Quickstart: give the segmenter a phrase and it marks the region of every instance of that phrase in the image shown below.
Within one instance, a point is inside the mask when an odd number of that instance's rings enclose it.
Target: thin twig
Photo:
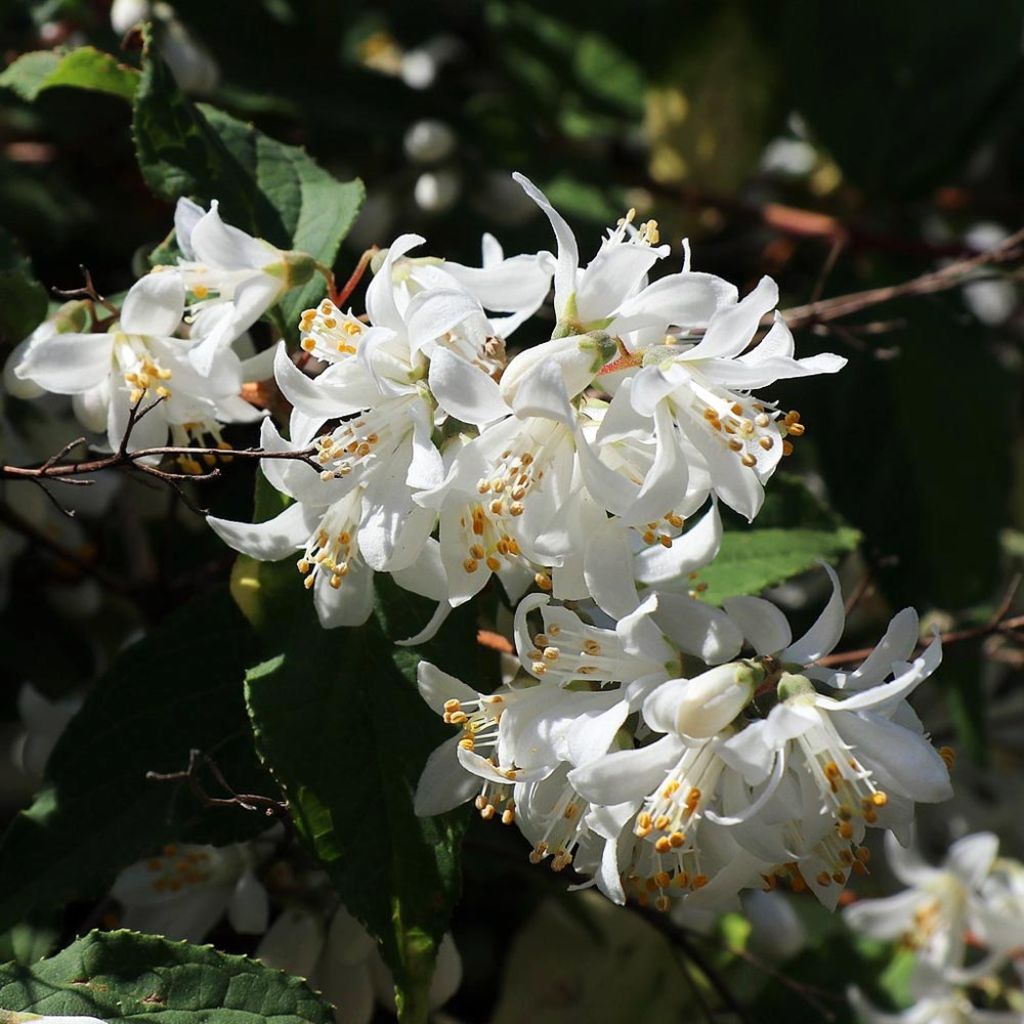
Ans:
[[[965,282],[975,270],[984,266],[1010,262],[1021,257],[1020,247],[1024,241],[1024,229],[1020,229],[992,249],[955,262],[902,283],[853,293],[786,309],[782,313],[789,327],[795,329],[828,322],[898,298],[931,294],[947,290]]]

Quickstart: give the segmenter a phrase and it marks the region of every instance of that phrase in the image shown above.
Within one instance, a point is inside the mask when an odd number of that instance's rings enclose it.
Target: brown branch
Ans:
[[[215,478],[220,475],[219,469],[215,468],[206,473],[171,472],[151,465],[141,460],[171,456],[228,460],[236,457],[246,459],[279,459],[300,461],[317,470],[322,468],[311,459],[317,448],[311,446],[302,450],[269,452],[259,448],[237,449],[208,448],[184,446],[162,446],[128,450],[130,436],[136,424],[163,399],[158,399],[144,408],[140,408],[141,399],[130,408],[128,423],[118,449],[110,454],[92,459],[68,463],[60,461],[70,450],[85,441],[79,437],[37,467],[25,467],[0,464],[0,479],[41,481],[45,479],[63,483],[84,485],[92,482],[73,478],[114,468],[129,468],[170,483],[188,481],[203,481]]]
[[[938,639],[945,646],[983,638],[995,634],[1011,634],[1024,627],[1024,615],[1006,617],[1022,580],[1021,574],[1016,574],[996,610],[984,624],[940,633]],[[875,650],[874,646],[830,654],[818,660],[815,664],[826,667],[848,664],[864,660]],[[927,645],[920,644],[915,652],[917,656]]]
[[[973,272],[981,267],[1011,262],[1021,257],[1021,246],[1024,241],[1024,229],[1020,229],[990,250],[960,260],[902,283],[843,295],[787,309],[782,311],[789,328],[796,329],[829,322],[899,298],[937,293],[965,283]]]
[[[227,781],[214,759],[208,754],[194,748],[190,750],[188,765],[184,770],[167,773],[146,771],[146,780],[164,782],[185,782],[198,801],[205,807],[233,807],[263,814],[268,817],[278,817],[284,822],[287,831],[291,830],[291,820],[287,806],[284,802],[259,794],[238,794]],[[229,795],[225,797],[214,797],[206,791],[200,779],[200,773],[204,768],[209,771],[218,785]]]

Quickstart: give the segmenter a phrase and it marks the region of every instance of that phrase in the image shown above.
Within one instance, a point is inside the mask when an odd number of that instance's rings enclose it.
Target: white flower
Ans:
[[[884,1012],[875,1008],[858,988],[852,988],[846,993],[858,1019],[863,1024],[1023,1024],[1024,1013],[1012,1010],[987,1010],[974,1006],[964,990],[947,983],[938,972],[918,972],[913,985],[917,999],[912,1006],[900,1012]]]
[[[191,355],[198,372],[208,374],[219,351],[229,345],[254,323],[289,289],[306,283],[316,271],[315,260],[305,253],[281,250],[226,223],[220,218],[217,200],[212,201],[208,212],[187,198],[178,200],[175,212],[175,237],[183,256],[175,267],[159,267],[153,274],[172,277],[187,294],[187,308],[193,324],[193,334],[202,339]]]
[[[121,922],[125,928],[196,942],[201,941],[226,911],[233,929],[244,934],[260,934],[267,928],[268,907],[267,894],[254,872],[259,855],[257,844],[236,844],[222,848],[194,845],[169,845],[160,854],[137,863],[121,872],[112,887],[111,895],[121,903],[123,910]]]
[[[783,415],[770,402],[752,397],[750,392],[784,379],[839,371],[846,360],[829,354],[795,360],[793,336],[778,312],[773,326],[759,344],[747,352],[762,319],[778,302],[778,288],[772,280],[764,277],[758,286],[738,304],[721,307],[711,316],[703,338],[694,345],[670,336],[665,343],[646,347],[638,357],[642,362],[627,396],[616,395],[612,403],[628,401],[640,416],[653,417],[659,405],[666,405],[676,428],[673,436],[686,463],[703,462],[712,491],[731,507],[753,520],[763,500],[763,485],[790,447],[787,437],[801,435],[805,431],[796,412]]]
[[[83,698],[75,693],[52,701],[48,699],[30,684],[24,684],[18,695],[18,712],[25,729],[14,750],[14,760],[18,767],[28,775],[42,777],[49,756],[66,727],[82,705]]]
[[[927,864],[913,846],[908,849],[886,836],[886,853],[893,874],[909,888],[886,898],[860,900],[843,910],[845,922],[854,930],[870,938],[885,940],[901,939],[918,951],[919,958],[953,978],[964,965],[967,932],[972,932],[997,954],[1021,945],[1024,938],[1018,908],[1000,901],[999,885],[985,887],[996,862],[998,839],[993,833],[975,833],[952,843],[940,867]]]
[[[262,414],[237,397],[244,377],[244,365],[230,349],[219,349],[212,357],[208,373],[200,374],[189,359],[195,343],[174,336],[181,324],[185,300],[180,281],[172,274],[152,274],[138,281],[129,291],[123,303],[119,322],[104,334],[65,331],[43,336],[36,332],[13,371],[18,380],[29,381],[47,391],[75,396],[75,413],[89,430],[106,430],[109,443],[115,449],[123,439],[131,406],[142,401],[161,399],[133,428],[129,446],[133,449],[163,445],[170,429],[184,438],[205,432],[219,438],[218,421],[256,419]]]
[[[394,982],[373,939],[362,926],[343,906],[339,906],[326,926],[321,914],[301,908],[290,908],[283,911],[270,927],[254,955],[267,966],[307,979],[311,987],[320,992],[334,1005],[337,1024],[369,1024],[377,1002],[394,1013]],[[428,995],[429,1008],[437,1009],[450,999],[461,983],[461,958],[450,934],[446,934],[438,947],[435,969]]]

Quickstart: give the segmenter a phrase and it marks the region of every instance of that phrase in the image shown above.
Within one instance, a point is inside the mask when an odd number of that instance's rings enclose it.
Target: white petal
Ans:
[[[207,516],[207,524],[233,549],[261,561],[278,561],[306,545],[317,523],[317,519],[302,503],[293,503],[274,518],[265,522],[252,524],[230,521],[211,516]]]
[[[321,625],[327,629],[343,626],[358,626],[366,622],[373,610],[373,573],[360,557],[349,563],[350,569],[341,586],[336,589],[330,586],[328,575],[319,574],[314,587],[314,605]]]
[[[872,653],[855,671],[847,673],[834,673],[829,685],[850,690],[861,690],[877,685],[890,673],[894,662],[904,662],[909,660],[917,644],[919,636],[919,619],[915,609],[908,607],[899,612],[891,621],[884,635]]]
[[[423,817],[444,813],[468,801],[480,792],[480,779],[466,770],[459,761],[457,754],[458,745],[461,735],[457,734],[430,753],[417,786],[414,802],[415,815]]]
[[[477,700],[479,696],[477,692],[461,681],[438,668],[430,662],[423,660],[417,665],[417,686],[420,694],[429,707],[438,714],[443,714],[446,702],[453,699],[463,702]]]
[[[243,269],[258,269],[270,263],[274,258],[276,250],[239,229],[225,223],[220,217],[217,203],[212,201],[210,209],[193,227],[190,240],[197,261],[216,269],[234,270]]]
[[[790,628],[785,615],[773,604],[765,599],[747,596],[740,596],[723,600],[723,607],[758,655],[775,655],[790,644],[792,638]]]
[[[228,917],[232,927],[241,934],[261,935],[268,929],[269,905],[266,889],[251,870],[247,870],[239,878],[234,888],[228,908]]]
[[[438,346],[430,360],[428,379],[431,391],[438,402],[447,412],[466,423],[481,426],[508,415],[511,411],[502,397],[499,385],[482,370],[446,349]]]
[[[690,589],[689,574],[709,564],[718,552],[722,536],[722,525],[717,505],[713,505],[701,520],[680,537],[674,539],[671,548],[666,548],[659,544],[650,546],[634,557],[635,579],[657,590]]]
[[[556,314],[560,317],[569,298],[575,291],[577,271],[579,263],[578,245],[571,229],[547,198],[530,180],[516,171],[512,177],[547,216],[556,237],[557,247],[557,263],[554,276]]]
[[[584,576],[593,598],[604,611],[615,619],[623,618],[633,611],[639,602],[633,575],[633,559],[627,531],[617,520],[607,520],[604,525],[594,530],[586,544],[584,560]]]
[[[563,377],[557,365],[544,362],[522,380],[517,389],[512,403],[517,417],[521,419],[536,417],[560,421],[571,429],[575,428],[575,418],[569,402]]]
[[[580,276],[577,299],[577,311],[580,322],[586,324],[604,320],[616,312],[620,304],[638,288],[654,263],[668,255],[670,246],[650,247],[639,244],[605,244]]]
[[[475,298],[464,290],[436,288],[417,293],[409,303],[404,314],[410,347],[413,352],[421,351],[431,343],[441,339],[445,334],[471,318],[484,319],[483,311]]]
[[[885,941],[896,940],[912,930],[915,914],[929,898],[913,888],[889,897],[860,900],[842,910],[844,921],[852,929],[869,938]]]
[[[191,236],[195,226],[206,212],[202,207],[186,197],[180,197],[176,203],[174,218],[175,236],[178,247],[185,258],[190,261],[194,258],[194,254],[191,243]]]
[[[832,651],[840,639],[845,628],[845,611],[841,587],[838,576],[831,567],[826,564],[822,566],[828,575],[832,584],[832,594],[827,604],[815,622],[803,636],[781,652],[780,657],[783,661],[809,665]]]
[[[685,594],[664,593],[659,594],[658,607],[653,619],[663,631],[681,650],[699,657],[709,665],[716,665],[733,659],[739,652],[743,642],[743,634],[723,611]]]
[[[62,394],[76,394],[85,392],[106,380],[111,371],[113,337],[108,334],[90,334],[65,333],[54,335],[29,348],[15,371],[19,379],[32,382],[47,391]]]
[[[412,234],[405,234],[396,239],[388,250],[383,263],[368,286],[366,296],[366,310],[373,325],[386,327],[403,334],[406,326],[395,302],[395,287],[392,277],[393,263],[407,252],[426,241],[420,236]]]
[[[643,748],[614,752],[569,772],[569,781],[580,795],[594,803],[603,804],[618,804],[644,797],[660,785],[668,771],[681,756],[684,746],[680,737],[671,734]]]
[[[945,865],[956,873],[968,886],[974,887],[979,886],[989,872],[998,853],[999,839],[994,833],[980,832],[959,839],[951,845],[946,857]]]
[[[356,395],[356,402],[352,401],[351,394],[347,389],[317,382],[304,374],[291,360],[284,342],[278,344],[274,359],[274,371],[275,379],[283,395],[303,414],[322,421],[362,411],[365,407],[361,401],[362,395]]]
[[[153,272],[139,280],[128,292],[122,305],[120,323],[121,327],[126,333],[146,336],[167,337],[173,335],[180,325],[184,314],[185,291],[183,279],[179,273],[173,270]]]
[[[711,358],[725,358],[737,355],[748,346],[764,314],[776,306],[778,299],[778,287],[771,278],[763,277],[755,288],[736,305],[724,307],[712,318],[704,337],[697,346],[684,354],[686,361]]]

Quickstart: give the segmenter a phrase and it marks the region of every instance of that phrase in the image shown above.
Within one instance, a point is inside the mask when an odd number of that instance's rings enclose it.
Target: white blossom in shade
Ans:
[[[992,833],[981,832],[954,841],[940,866],[927,864],[913,845],[906,849],[887,835],[885,852],[892,871],[908,888],[890,897],[859,900],[843,910],[845,922],[856,932],[878,940],[903,940],[917,951],[918,958],[951,979],[980,976],[978,964],[964,971],[968,932],[985,945],[989,953],[980,968],[982,974],[1010,950],[1021,945],[1024,934],[1020,920],[1020,905],[1005,900],[1001,877],[993,875],[998,849],[998,838]]]
[[[254,872],[260,857],[260,845],[256,843],[219,847],[196,845],[169,845],[159,854],[128,867],[119,874],[110,893],[122,906],[121,924],[126,928],[196,942],[200,942],[225,913],[234,930],[246,934],[260,934],[266,929],[268,918],[268,895]]]
[[[340,904],[327,921],[322,913],[303,907],[287,907],[271,924],[256,951],[255,957],[267,966],[305,979],[335,1007],[334,1018],[337,1024],[370,1024],[377,1003],[393,1013],[395,1008],[393,978],[384,963],[375,941],[364,927]],[[444,936],[438,946],[434,973],[428,995],[430,1009],[438,1009],[458,990],[462,975],[461,958],[450,933]]]
[[[629,394],[616,394],[612,404],[628,401],[639,416],[653,418],[660,404],[667,407],[675,430],[667,436],[678,446],[681,460],[702,466],[713,494],[749,519],[755,518],[763,500],[763,486],[792,444],[787,438],[803,435],[804,427],[797,412],[781,414],[771,402],[755,397],[750,393],[782,379],[837,372],[847,361],[831,354],[795,359],[793,336],[779,313],[764,339],[748,351],[763,318],[778,302],[778,288],[772,280],[764,277],[758,286],[739,303],[718,308],[711,317],[703,337],[694,344],[672,336],[637,353],[640,369],[624,371],[634,377]]]
[[[457,144],[457,137],[453,129],[445,122],[435,119],[422,119],[413,123],[407,130],[403,139],[403,146],[408,156],[416,162],[429,163],[441,160],[450,155]]]
[[[17,739],[13,754],[14,763],[29,776],[42,777],[48,759],[64,730],[82,705],[83,699],[80,694],[70,694],[51,701],[30,684],[25,684],[18,693],[17,707],[25,732]]]
[[[414,186],[414,199],[421,210],[433,214],[442,213],[451,208],[458,199],[462,186],[461,177],[456,170],[449,168],[442,168],[435,170],[425,171],[418,176]]]
[[[305,253],[281,250],[270,244],[224,222],[220,216],[217,201],[212,201],[207,212],[190,200],[183,198],[178,201],[175,213],[175,236],[182,255],[175,267],[158,267],[153,274],[173,278],[186,294],[183,298],[193,327],[193,335],[201,339],[190,355],[198,371],[204,375],[210,372],[218,353],[233,342],[290,289],[307,283],[316,271],[315,260]]]
[[[916,971],[911,984],[912,994],[915,998],[913,1005],[901,1011],[889,1012],[878,1010],[858,988],[852,986],[847,993],[847,998],[860,1024],[1023,1024],[1024,1014],[1018,1010],[998,1010],[984,1009],[974,1005],[964,989],[950,982],[938,971],[925,969]]]
[[[255,420],[263,414],[238,397],[247,367],[230,348],[219,349],[211,359],[208,373],[198,373],[189,356],[197,342],[175,337],[183,319],[184,299],[181,283],[173,275],[152,274],[138,281],[126,295],[119,320],[107,333],[59,332],[43,336],[37,332],[12,370],[15,377],[52,393],[73,395],[75,414],[89,430],[106,431],[110,447],[118,447],[124,435],[132,405],[157,403],[135,425],[128,443],[132,450],[164,444],[169,432],[220,437],[219,422]]]

